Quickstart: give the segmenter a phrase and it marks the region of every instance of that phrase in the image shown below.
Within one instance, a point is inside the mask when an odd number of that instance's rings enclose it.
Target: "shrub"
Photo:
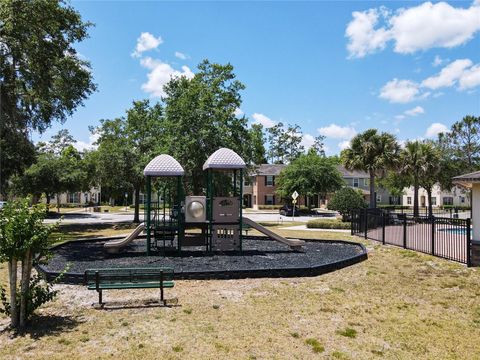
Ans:
[[[305,344],[310,345],[312,348],[313,352],[317,353],[321,353],[325,350],[324,346],[320,344],[318,340],[313,338],[309,338],[305,340]]]
[[[351,228],[351,223],[349,222],[343,222],[336,220],[314,219],[307,222],[307,228],[329,229],[347,229],[347,230]]]
[[[258,209],[261,210],[278,210],[284,205],[258,205]]]
[[[335,193],[332,198],[328,204],[328,209],[338,211],[342,216],[343,221],[347,221],[349,219],[351,211],[354,209],[364,208],[367,206],[363,196],[360,191],[349,187],[344,187]]]

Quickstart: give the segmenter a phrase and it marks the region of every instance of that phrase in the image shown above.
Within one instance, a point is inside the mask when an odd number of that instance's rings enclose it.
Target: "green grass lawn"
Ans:
[[[166,292],[167,296],[179,298],[179,306],[168,308],[150,306],[158,296],[158,290],[112,291],[103,294],[109,310],[98,310],[91,306],[97,300],[96,293],[81,286],[59,285],[60,294],[56,300],[41,309],[26,335],[14,337],[7,331],[0,333],[1,359],[33,358],[39,359],[326,359],[480,359],[480,273],[478,269],[398,248],[386,246],[339,233],[279,230],[271,228],[285,236],[323,239],[336,238],[361,242],[369,248],[369,260],[332,273],[310,278],[177,281],[175,288]],[[6,266],[0,264],[0,281],[6,282]]]

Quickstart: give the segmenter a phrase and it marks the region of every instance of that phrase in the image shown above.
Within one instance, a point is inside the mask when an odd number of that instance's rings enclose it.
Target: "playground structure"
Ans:
[[[247,226],[255,229],[272,239],[289,246],[293,250],[301,250],[304,244],[302,240],[283,238],[242,215],[242,188],[244,172],[246,165],[242,158],[231,149],[221,148],[214,152],[203,165],[206,180],[205,195],[184,196],[183,181],[184,169],[171,155],[163,154],[152,159],[144,170],[146,181],[145,221],[124,239],[107,242],[104,247],[107,252],[116,253],[129,244],[144,231],[146,232],[146,249],[147,255],[157,252],[165,254],[174,251],[181,253],[182,249],[190,247],[201,247],[207,252],[242,252],[242,228]]]

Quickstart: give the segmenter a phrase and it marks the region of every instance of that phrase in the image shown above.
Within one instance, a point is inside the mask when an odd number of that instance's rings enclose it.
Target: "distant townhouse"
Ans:
[[[100,200],[101,188],[99,187],[92,187],[89,191],[81,192],[69,192],[57,194],[51,197],[50,203],[53,205],[59,204],[62,206],[69,205],[82,206],[89,205],[98,204]],[[42,202],[45,203],[46,199],[42,197]],[[58,197],[58,202],[57,201],[57,195]]]
[[[461,207],[463,206],[470,207],[470,194],[468,190],[458,186],[454,186],[450,191],[441,189],[440,185],[436,184],[432,190],[432,207],[449,206]],[[403,205],[413,207],[414,199],[414,190],[412,186],[408,188],[404,189],[403,201]],[[418,203],[420,207],[424,207],[429,206],[428,201],[428,196],[426,190],[420,187],[418,194]]]
[[[245,179],[243,191],[244,197],[244,206],[256,209],[264,205],[281,205],[285,201],[277,196],[276,191],[276,180],[280,173],[286,165],[282,164],[262,164],[257,166],[253,172]],[[368,203],[370,197],[369,182],[369,176],[366,172],[358,171],[350,171],[339,165],[337,167],[345,181],[346,185],[360,190]],[[331,195],[325,195],[319,194],[310,198],[301,195],[298,200],[298,205],[310,205],[314,207],[326,206]],[[381,188],[377,188],[377,204],[401,204],[401,198],[390,196],[386,190]]]

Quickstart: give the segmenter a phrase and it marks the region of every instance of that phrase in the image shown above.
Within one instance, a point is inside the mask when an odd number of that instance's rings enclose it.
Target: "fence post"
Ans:
[[[472,266],[471,261],[471,230],[470,228],[471,224],[471,220],[472,219],[468,218],[466,220],[466,240],[467,242],[466,247],[467,255],[466,253],[467,258],[466,259],[467,267],[468,267]]]
[[[353,237],[354,233],[354,213],[355,213],[353,209],[351,211],[351,234]]]
[[[367,239],[368,235],[368,212],[365,208],[365,223],[364,234],[364,238]]]
[[[432,216],[431,219],[431,247],[432,255],[435,255],[435,220],[436,218]]]
[[[407,246],[407,214],[404,215],[403,232],[403,246],[406,250]]]
[[[386,223],[386,219],[385,215],[387,215],[383,213],[381,214],[382,222],[382,244],[385,245],[385,231]]]

